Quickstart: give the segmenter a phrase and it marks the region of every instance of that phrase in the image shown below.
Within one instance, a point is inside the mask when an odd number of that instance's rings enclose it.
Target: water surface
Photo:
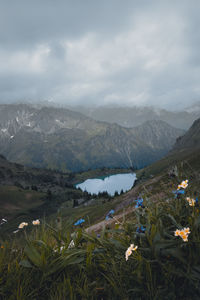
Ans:
[[[112,196],[113,196],[116,191],[120,193],[122,189],[124,193],[125,192],[131,189],[136,179],[136,174],[134,173],[126,173],[122,174],[117,174],[108,176],[104,178],[88,179],[86,180],[82,183],[76,185],[76,188],[80,188],[83,191],[87,191],[88,193],[95,194],[106,191]]]

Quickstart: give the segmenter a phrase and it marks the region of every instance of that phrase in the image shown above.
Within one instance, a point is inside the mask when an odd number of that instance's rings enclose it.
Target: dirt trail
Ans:
[[[102,229],[108,225],[115,223],[117,223],[117,221],[121,219],[125,216],[129,214],[135,210],[135,207],[128,207],[124,212],[117,215],[113,215],[115,216],[111,219],[109,220],[104,220],[87,228],[86,227],[86,232],[89,233],[94,232],[98,232],[102,230]]]
[[[154,178],[149,180],[148,181],[141,184],[137,185],[123,196],[122,195],[121,203],[116,205],[115,210],[116,212],[123,209],[125,211],[117,215],[115,214],[113,219],[101,221],[87,228],[86,229],[87,234],[88,233],[101,231],[105,226],[115,223],[119,220],[123,218],[123,216],[125,216],[131,213],[135,210],[135,204],[133,204],[135,199],[137,199],[138,195],[148,187],[156,183],[160,180],[161,180],[162,176],[158,176]],[[156,195],[153,196],[156,197]]]

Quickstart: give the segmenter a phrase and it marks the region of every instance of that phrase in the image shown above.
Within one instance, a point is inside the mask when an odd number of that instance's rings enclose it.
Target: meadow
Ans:
[[[5,240],[1,240],[0,253],[0,298],[8,300],[37,299],[50,299],[54,300],[69,299],[183,299],[198,299],[200,295],[200,209],[198,199],[198,192],[199,178],[194,176],[189,182],[182,182],[183,178],[171,178],[171,190],[167,191],[169,196],[159,201],[150,201],[148,195],[143,194],[142,205],[137,205],[133,212],[118,222],[114,221],[111,226],[103,228],[102,232],[95,232],[88,234],[85,229],[90,225],[86,219],[83,227],[74,225],[70,227],[64,222],[53,221],[49,223],[44,219],[37,225],[29,224],[10,236]]]

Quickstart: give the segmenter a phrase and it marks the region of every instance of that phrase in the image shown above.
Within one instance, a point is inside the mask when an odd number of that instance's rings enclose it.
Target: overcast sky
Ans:
[[[54,102],[60,102],[71,105],[76,104],[85,104],[148,105],[157,105],[172,109],[182,108],[200,100],[200,0],[194,0],[156,0],[64,0],[0,0],[0,102],[50,100]]]

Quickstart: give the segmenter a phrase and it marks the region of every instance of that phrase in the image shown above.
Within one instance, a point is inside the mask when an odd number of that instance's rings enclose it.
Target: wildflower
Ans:
[[[132,253],[132,251],[133,251],[137,250],[138,246],[135,246],[134,248],[134,244],[131,244],[127,250],[126,249],[125,256],[127,262],[128,258]]]
[[[190,228],[188,227],[186,228],[184,228],[184,232],[187,234],[190,234]]]
[[[80,219],[76,222],[74,224],[75,226],[80,225],[85,222],[85,220],[81,218],[82,219]]]
[[[188,184],[188,180],[184,180],[186,181],[181,181],[183,182],[179,185],[178,186],[177,190],[180,190],[182,187],[183,189],[187,188]]]
[[[106,216],[106,220],[108,220],[112,218],[113,218],[113,214],[116,212],[112,209],[111,209]]]
[[[2,244],[0,248],[3,249],[4,247]]]
[[[31,224],[36,225],[40,225],[40,220],[38,219],[31,222],[33,223]]]
[[[188,240],[188,236],[190,233],[190,228],[188,227],[186,228],[185,228],[181,230],[179,230],[177,229],[174,233],[175,236],[180,236],[183,240],[185,242],[189,241]]]
[[[62,245],[60,248],[54,249],[54,252],[58,252],[61,253],[64,247]]]
[[[174,233],[175,236],[179,236],[180,234],[180,230],[177,229]]]
[[[146,229],[142,224],[140,227],[137,227],[136,232],[139,233],[143,233],[147,230]]]
[[[24,222],[23,222],[19,224],[18,228],[21,229],[25,227],[26,226],[28,226],[28,223]]]
[[[186,199],[188,202],[190,206],[195,206],[195,202],[197,201],[191,198],[187,197]]]
[[[141,207],[145,207],[143,205],[143,198],[139,198],[136,200],[136,204],[135,208]]]
[[[176,195],[174,195],[175,198],[179,198],[180,196],[181,195],[185,193],[185,191],[183,190],[176,189],[178,190],[172,192]]]
[[[69,249],[76,247],[75,246],[74,241],[72,240],[69,245],[68,248]]]

